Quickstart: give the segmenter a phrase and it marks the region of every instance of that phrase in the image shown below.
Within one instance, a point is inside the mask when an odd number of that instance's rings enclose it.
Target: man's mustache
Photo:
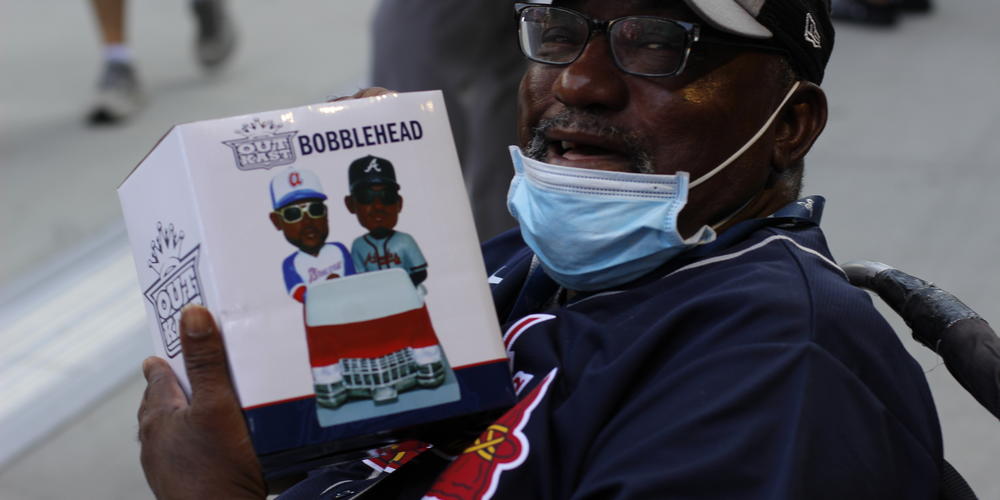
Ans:
[[[634,134],[616,126],[608,124],[603,118],[596,114],[584,111],[565,109],[554,116],[540,120],[532,132],[532,136],[523,154],[535,160],[544,161],[547,152],[548,144],[547,133],[554,128],[570,130],[598,136],[606,139],[611,142],[624,145],[624,153],[632,162],[634,171],[641,173],[655,173],[653,169],[649,155],[641,139]]]

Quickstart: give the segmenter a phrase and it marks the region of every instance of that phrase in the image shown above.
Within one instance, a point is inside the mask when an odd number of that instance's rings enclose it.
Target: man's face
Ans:
[[[303,199],[285,206],[276,211],[299,216],[299,220],[290,223],[279,213],[271,212],[270,218],[274,226],[283,233],[287,241],[305,252],[316,256],[325,243],[329,232],[328,219],[323,201],[318,199]],[[314,217],[309,212],[309,206],[312,202],[323,205],[322,216]],[[299,214],[295,214],[285,209],[291,206],[297,206]]]
[[[358,188],[357,192],[345,197],[345,205],[351,213],[356,214],[360,224],[367,229],[375,238],[382,238],[389,234],[398,222],[398,216],[401,211],[403,202],[396,186],[381,184],[375,184]]]
[[[520,142],[529,156],[549,163],[582,168],[666,174],[687,170],[695,180],[726,160],[753,136],[776,108],[787,90],[777,80],[779,64],[777,56],[718,45],[695,44],[683,74],[672,77],[645,77],[626,74],[615,66],[606,35],[595,33],[578,59],[566,67],[531,62],[520,86],[518,127]],[[689,194],[688,206],[681,214],[681,233],[687,235],[730,214],[763,189],[768,179],[773,132],[769,131],[735,163]],[[630,15],[652,15],[707,25],[679,0],[578,0],[555,3],[602,21]]]

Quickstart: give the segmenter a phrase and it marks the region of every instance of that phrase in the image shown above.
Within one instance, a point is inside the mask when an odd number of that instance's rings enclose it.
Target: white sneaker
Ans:
[[[134,70],[130,64],[121,62],[108,62],[105,67],[98,85],[98,92],[95,104],[87,117],[87,121],[92,124],[110,124],[119,122],[135,114],[144,105],[144,97]]]
[[[227,12],[224,0],[194,0],[191,5],[198,23],[198,35],[196,41],[196,51],[197,57],[202,66],[207,69],[216,68],[226,61],[233,51],[236,43],[236,37],[235,28]]]

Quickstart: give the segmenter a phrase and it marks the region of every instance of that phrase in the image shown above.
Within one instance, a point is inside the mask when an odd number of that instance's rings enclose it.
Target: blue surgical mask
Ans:
[[[508,209],[519,223],[523,239],[534,252],[548,275],[563,287],[579,291],[596,291],[627,283],[647,274],[689,248],[714,241],[717,235],[712,227],[704,226],[687,239],[678,232],[678,217],[688,199],[688,190],[704,182],[732,163],[760,138],[798,87],[797,82],[761,129],[742,147],[725,161],[689,185],[689,173],[680,171],[673,175],[645,174],[585,169],[555,165],[528,158],[515,146],[510,147],[515,173],[508,194]]]

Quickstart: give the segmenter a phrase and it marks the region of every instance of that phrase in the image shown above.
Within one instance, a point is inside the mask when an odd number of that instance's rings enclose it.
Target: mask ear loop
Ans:
[[[744,153],[759,140],[759,139],[770,126],[799,86],[800,82],[796,81],[779,105],[765,123],[751,139],[742,147],[721,164],[709,172],[695,180],[689,183],[689,189],[693,189],[702,183],[708,180],[722,170],[727,167]],[[727,220],[733,216],[730,216],[725,219]]]
[[[711,227],[713,231],[717,231],[719,227],[725,224],[731,220],[753,202],[763,191],[759,191],[758,193],[753,196],[738,208],[717,223],[711,224],[710,228]]]

